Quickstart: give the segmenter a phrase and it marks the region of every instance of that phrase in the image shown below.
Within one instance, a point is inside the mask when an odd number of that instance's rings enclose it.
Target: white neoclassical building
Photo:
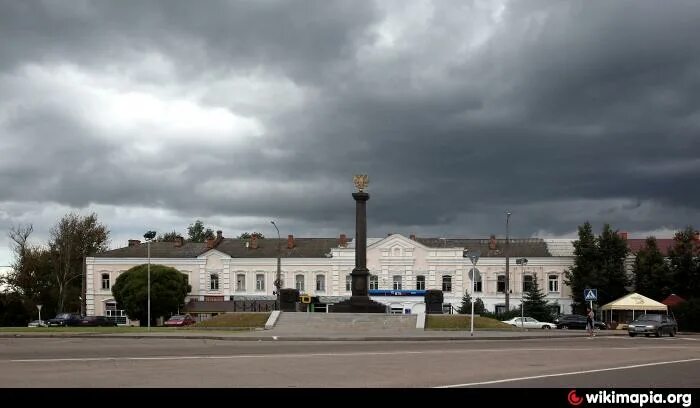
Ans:
[[[508,248],[504,239],[455,239],[408,237],[398,234],[391,234],[383,238],[369,238],[367,244],[367,267],[370,271],[370,294],[373,299],[391,306],[392,312],[417,313],[424,311],[423,290],[438,289],[443,291],[445,305],[459,306],[466,290],[475,298],[481,298],[489,311],[505,308],[506,264],[505,250],[510,256],[510,302],[512,308],[519,306],[524,289],[535,280],[551,302],[558,304],[561,312],[570,313],[571,294],[564,282],[564,272],[573,264],[571,240],[525,239],[511,239]],[[277,269],[277,257],[280,256],[283,287],[297,288],[302,293],[318,296],[323,303],[331,305],[350,296],[350,276],[355,260],[354,242],[343,234],[336,238],[296,238],[291,235],[285,240],[253,238],[249,240],[224,238],[220,230],[215,238],[205,243],[167,242],[152,242],[150,263],[171,266],[186,274],[192,289],[187,298],[187,311],[202,316],[235,310],[236,301],[247,300],[272,301]],[[119,274],[134,266],[147,263],[147,243],[131,239],[128,246],[103,253],[86,260],[87,282],[87,314],[115,316],[126,323],[126,318],[111,294],[111,288]],[[475,272],[469,259],[463,256],[465,249],[481,253]],[[527,264],[516,264],[517,258],[527,258]]]

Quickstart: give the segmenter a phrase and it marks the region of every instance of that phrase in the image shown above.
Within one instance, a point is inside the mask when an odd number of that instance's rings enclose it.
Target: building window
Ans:
[[[523,282],[522,287],[523,293],[530,291],[533,287],[534,286],[533,281],[533,276],[531,275],[525,275],[523,278]]]
[[[295,276],[295,288],[300,292],[304,292],[304,276],[300,274]]]
[[[352,280],[351,275],[346,275],[345,288],[346,291],[351,291],[351,282]],[[370,290],[371,288],[371,277],[370,279]]]
[[[559,292],[558,277],[557,275],[549,275],[549,292]]]
[[[319,292],[325,292],[325,275],[319,274],[320,275],[316,275],[316,291]]]
[[[263,274],[256,274],[256,291],[264,291],[265,289],[265,275]]]
[[[394,248],[393,251],[393,255],[398,257],[399,256],[401,255],[401,251],[400,248]]]
[[[219,288],[219,278],[218,274],[212,273],[214,274],[210,274],[210,290],[218,290]]]
[[[402,277],[399,275],[394,275],[393,278],[393,290],[402,290]]]
[[[189,275],[186,273],[181,274],[184,276],[185,282],[188,286],[189,284]]]
[[[445,275],[442,278],[442,291],[445,292],[451,292],[452,290],[452,281],[451,276]]]
[[[418,275],[416,278],[416,290],[425,290],[425,276],[421,275]]]
[[[246,290],[246,278],[245,274],[237,274],[236,283],[236,291],[241,292],[245,292]]]
[[[505,275],[498,275],[497,280],[497,292],[500,293],[505,293]]]
[[[285,281],[284,276],[280,275],[280,284],[279,282],[280,286],[278,287],[282,288],[285,288]]]
[[[102,276],[102,289],[105,290],[109,290],[110,288],[110,279],[109,274],[105,273],[104,273],[100,276]]]
[[[378,276],[376,275],[370,275],[369,284],[369,289],[372,290],[377,290],[379,289],[378,284]]]
[[[483,287],[482,286],[482,277],[479,270],[475,268],[472,268],[470,272],[470,277],[473,283],[473,292],[482,292]]]
[[[495,311],[496,315],[500,315],[505,313],[506,311],[505,305],[496,305],[495,307]]]

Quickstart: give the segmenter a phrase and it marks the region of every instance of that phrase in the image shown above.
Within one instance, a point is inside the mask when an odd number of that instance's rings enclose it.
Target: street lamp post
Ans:
[[[280,311],[281,305],[280,300],[281,278],[281,238],[279,230],[275,222],[271,220],[271,224],[275,227],[278,235],[277,252],[277,268],[276,279],[274,285],[276,289],[276,309]]]
[[[475,300],[473,296],[474,292],[474,283],[476,276],[477,271],[476,266],[480,256],[480,251],[476,251],[470,252],[468,249],[463,252],[463,257],[468,257],[472,263],[473,267],[471,273],[470,281],[471,287],[470,293],[471,303],[470,333],[470,336],[473,336],[474,320],[474,304]]]
[[[511,212],[506,212],[507,217],[506,222],[506,242],[505,249],[506,249],[505,253],[506,257],[505,262],[506,262],[505,283],[505,304],[506,312],[510,312],[509,304],[510,298],[509,293],[510,289],[509,280],[509,249],[510,244],[509,239],[509,219],[511,215]]]
[[[144,238],[146,239],[147,243],[147,255],[148,259],[147,270],[147,316],[148,324],[147,322],[148,331],[150,331],[151,325],[151,292],[150,285],[151,287],[150,276],[150,242],[154,239],[156,235],[156,231],[149,231],[144,234]]]
[[[527,263],[528,261],[526,258],[522,257],[517,259],[516,260],[516,264],[520,264],[521,266],[522,283],[521,294],[521,329],[525,330],[524,329],[524,294],[525,290],[524,285],[524,267]]]

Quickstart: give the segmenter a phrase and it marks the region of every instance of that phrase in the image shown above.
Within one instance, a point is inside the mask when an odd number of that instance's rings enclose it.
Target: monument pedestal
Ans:
[[[387,310],[387,306],[381,303],[371,300],[369,296],[353,296],[349,299],[331,306],[329,312],[334,313],[386,313]]]

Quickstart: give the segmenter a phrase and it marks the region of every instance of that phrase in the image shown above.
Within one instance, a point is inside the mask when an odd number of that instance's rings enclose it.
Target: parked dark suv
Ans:
[[[677,333],[678,327],[674,318],[670,316],[661,314],[645,314],[635,320],[628,325],[628,332],[630,337],[634,337],[638,334],[643,334],[648,337],[653,334],[657,337],[667,334],[672,337]]]
[[[80,314],[68,313],[60,313],[55,318],[47,320],[47,324],[49,327],[56,326],[76,326],[80,325],[82,321],[82,317]]]
[[[558,329],[586,329],[586,325],[587,321],[586,317],[581,315],[562,315],[557,318],[554,321]],[[594,327],[597,329],[602,330],[607,328],[606,324],[602,322],[598,321],[594,321]]]

